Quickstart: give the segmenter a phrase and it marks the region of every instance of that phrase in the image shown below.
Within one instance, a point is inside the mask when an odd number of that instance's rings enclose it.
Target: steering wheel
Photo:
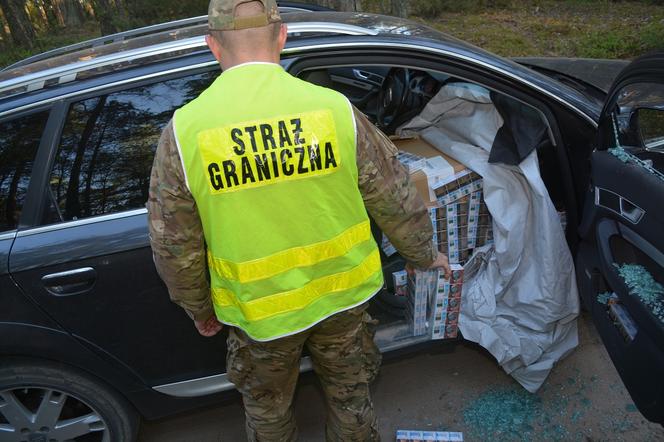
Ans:
[[[396,128],[402,123],[400,116],[403,112],[409,100],[411,93],[409,84],[411,79],[409,70],[405,68],[394,67],[387,74],[381,86],[378,96],[378,107],[376,117],[378,127],[388,134],[393,133]]]

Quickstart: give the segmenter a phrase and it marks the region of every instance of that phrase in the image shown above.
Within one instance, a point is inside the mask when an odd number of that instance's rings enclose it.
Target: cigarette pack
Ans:
[[[381,244],[381,248],[387,257],[389,257],[396,253],[396,249],[389,240],[387,236],[383,234]]]
[[[408,275],[406,311],[406,316],[411,327],[412,334],[416,336],[427,334],[428,320],[428,306],[437,282],[438,275],[438,271],[434,270],[416,270]]]
[[[426,431],[408,430],[397,430],[396,437],[397,442],[423,442],[427,441],[444,442],[463,442],[463,433],[459,432]]]
[[[458,320],[460,311],[463,280],[463,267],[458,264],[451,264],[451,275],[449,280],[445,279],[442,273],[439,274],[431,309],[431,322],[430,326],[432,339],[443,339],[456,338],[458,334]]]
[[[394,290],[394,294],[398,296],[406,296],[408,288],[408,276],[406,270],[400,270],[402,271],[393,272],[392,274]]]

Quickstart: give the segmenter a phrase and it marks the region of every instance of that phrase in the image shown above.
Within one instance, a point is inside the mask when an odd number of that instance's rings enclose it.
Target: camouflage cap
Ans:
[[[276,0],[211,0],[209,4],[208,15],[208,19],[209,29],[221,31],[230,30],[237,30],[265,26],[269,24],[281,21],[281,19]],[[243,17],[235,17],[235,10],[240,4],[253,2],[254,1],[260,1],[264,8],[264,12],[259,14]]]

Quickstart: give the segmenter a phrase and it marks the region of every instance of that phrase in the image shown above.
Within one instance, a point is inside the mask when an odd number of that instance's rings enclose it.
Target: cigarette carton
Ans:
[[[413,335],[417,336],[426,334],[428,326],[428,311],[430,299],[432,298],[438,276],[438,271],[432,270],[416,270],[407,276],[407,290],[406,315]]]
[[[439,339],[456,338],[458,334],[458,320],[460,312],[462,290],[463,284],[463,266],[456,264],[451,264],[451,274],[449,279],[444,279],[444,274],[440,273],[438,277],[434,298],[432,302],[430,324],[431,334],[432,339]]]
[[[410,430],[397,430],[396,437],[397,442],[422,442],[426,441],[445,442],[463,442],[463,433],[459,432],[424,431]]]

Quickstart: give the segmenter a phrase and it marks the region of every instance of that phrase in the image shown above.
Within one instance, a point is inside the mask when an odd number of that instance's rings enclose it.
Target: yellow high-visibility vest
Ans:
[[[266,341],[300,332],[334,314],[364,303],[384,285],[379,252],[371,233],[369,221],[358,186],[355,119],[348,100],[337,92],[310,84],[293,77],[276,64],[249,63],[226,70],[203,94],[174,113],[174,130],[188,185],[197,205],[206,239],[212,299],[216,315],[221,322],[241,328],[254,340]]]

